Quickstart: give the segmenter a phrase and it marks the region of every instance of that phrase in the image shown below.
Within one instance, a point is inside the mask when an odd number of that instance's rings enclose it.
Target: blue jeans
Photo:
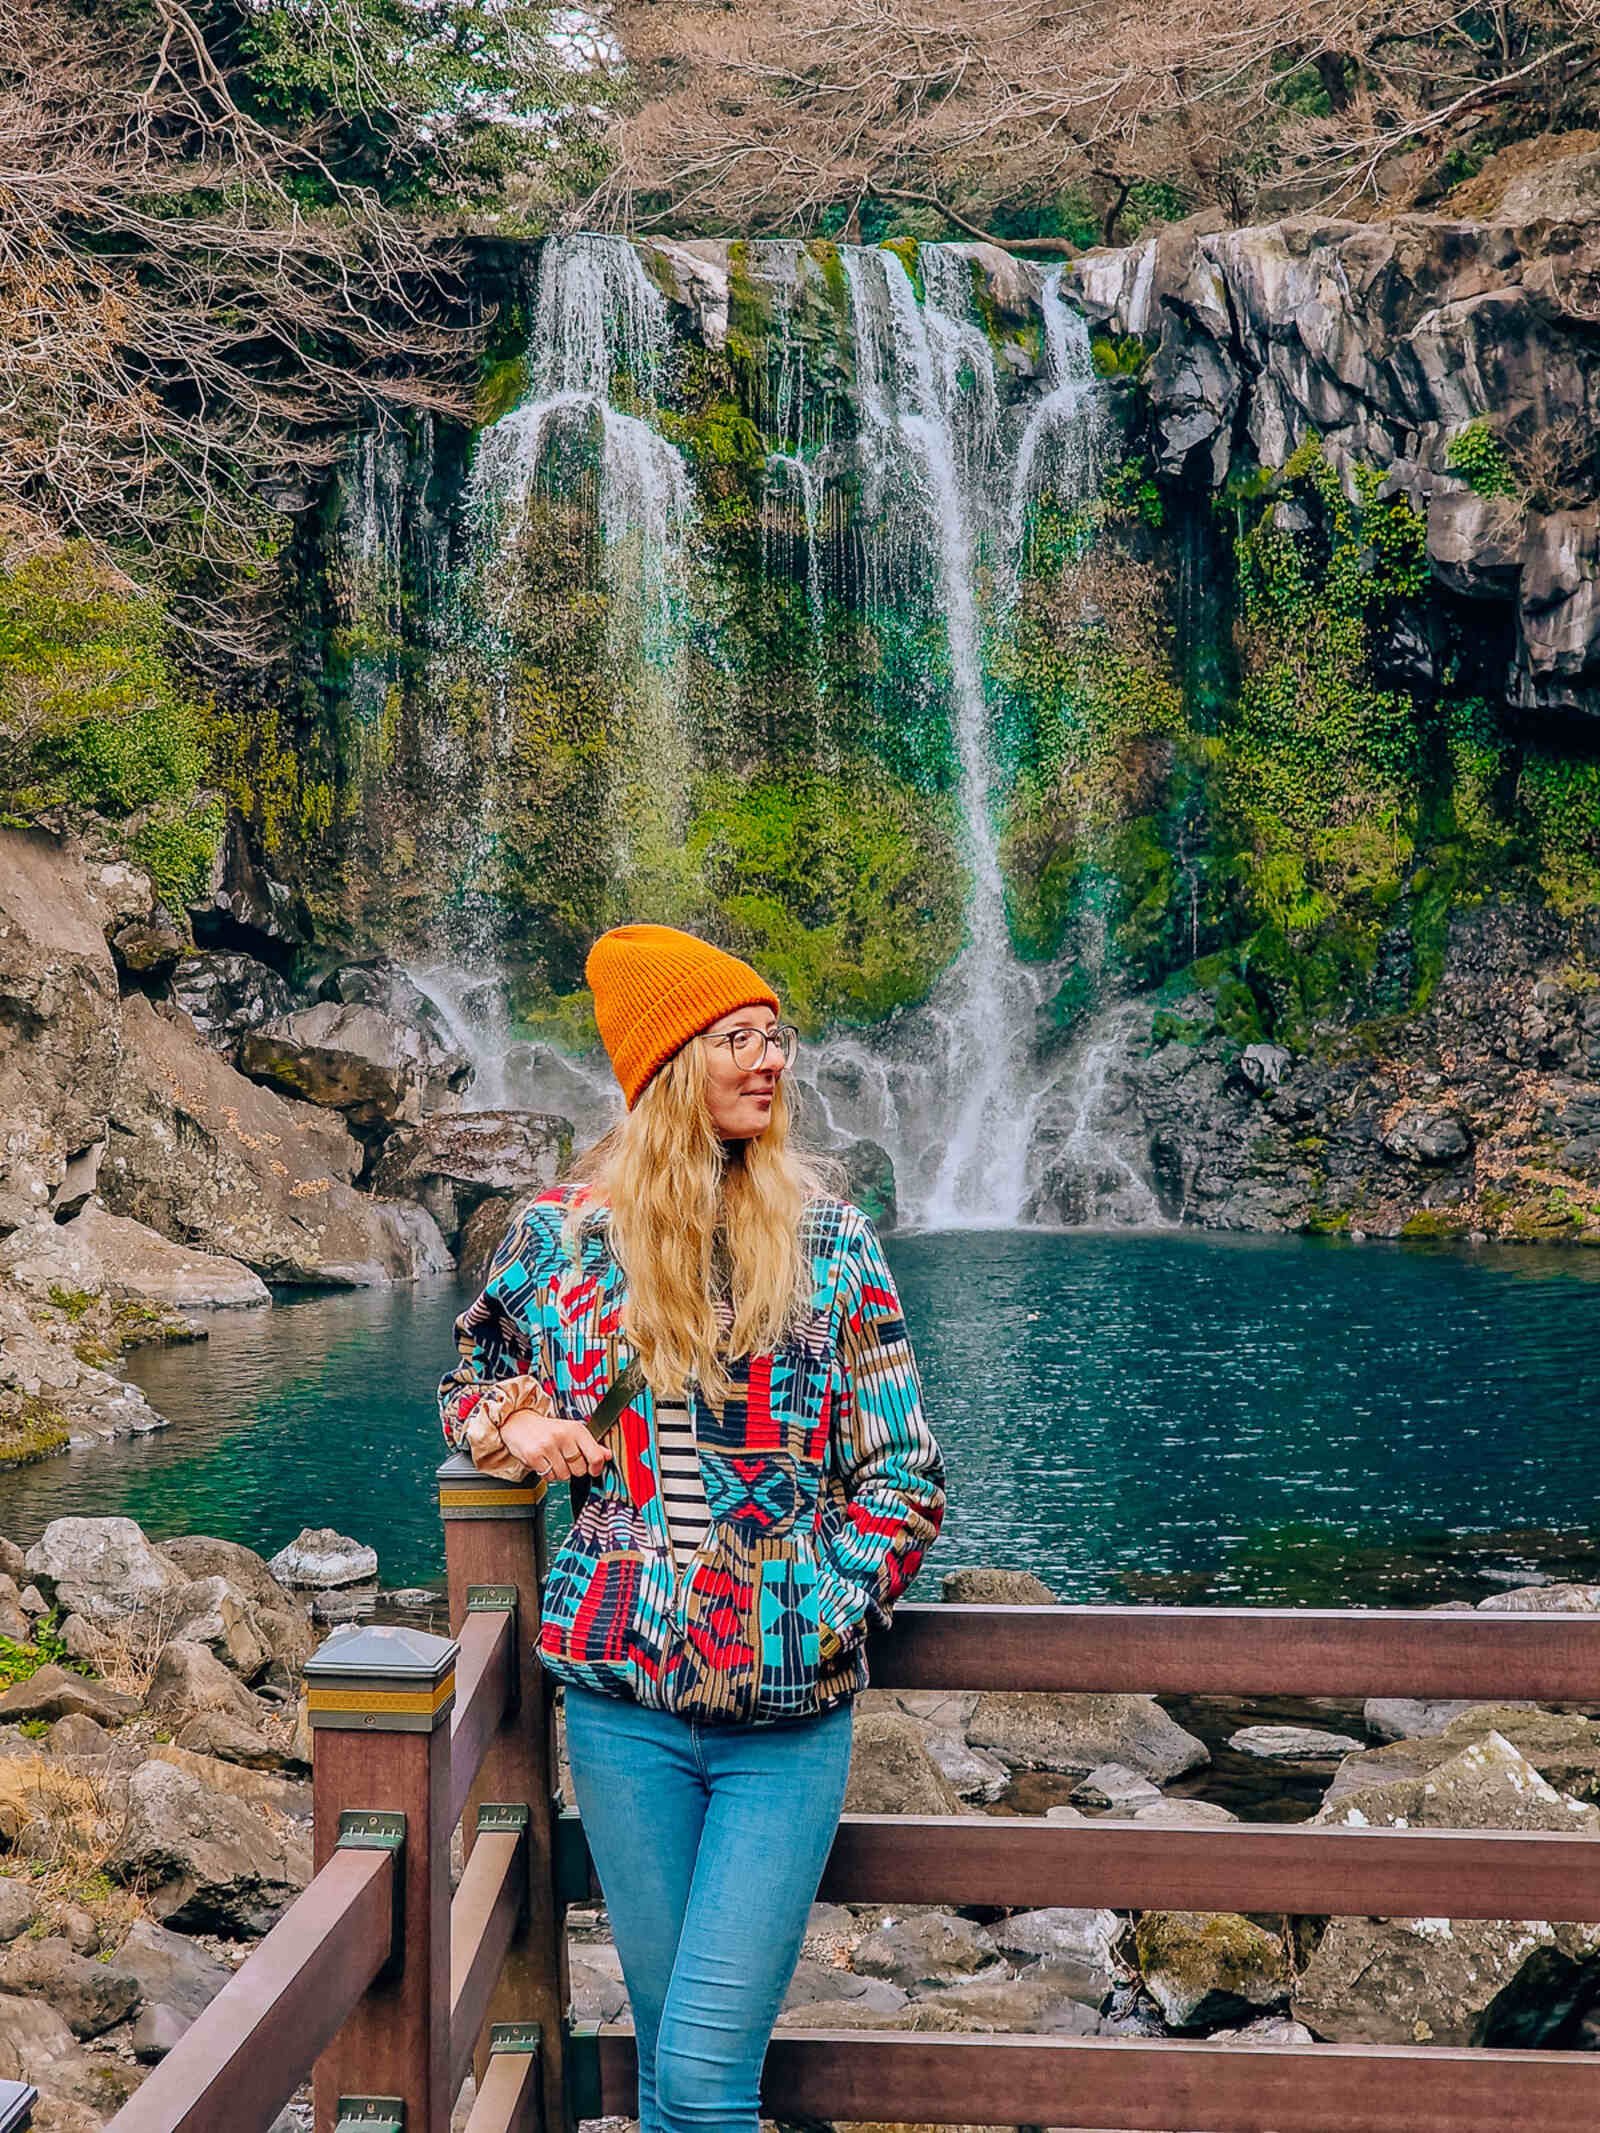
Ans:
[[[759,2077],[770,2036],[798,1961],[805,1926],[842,1809],[852,1743],[852,1704],[848,1701],[823,1714],[750,1726],[704,1724],[568,1683],[565,1689],[567,1747],[576,1799],[606,1903],[630,2000],[637,2047],[640,2133],[757,2133]]]

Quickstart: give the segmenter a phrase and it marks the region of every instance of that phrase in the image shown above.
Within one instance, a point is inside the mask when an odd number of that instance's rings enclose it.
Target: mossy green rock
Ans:
[[[1133,1943],[1142,1979],[1170,2028],[1183,2030],[1212,2028],[1285,2001],[1288,1993],[1288,1964],[1283,1940],[1239,1915],[1184,1912],[1146,1912],[1134,1924]]]

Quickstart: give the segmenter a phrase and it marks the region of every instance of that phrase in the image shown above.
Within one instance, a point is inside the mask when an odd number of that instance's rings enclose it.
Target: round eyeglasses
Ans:
[[[792,1025],[778,1023],[769,1030],[753,1026],[743,1026],[709,1035],[708,1042],[727,1045],[734,1066],[741,1071],[752,1071],[765,1064],[769,1045],[777,1050],[785,1068],[793,1062],[798,1044],[798,1030]]]

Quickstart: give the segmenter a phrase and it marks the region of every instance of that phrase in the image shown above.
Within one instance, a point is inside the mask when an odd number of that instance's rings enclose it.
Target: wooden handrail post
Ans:
[[[345,2098],[389,2098],[399,2102],[405,2133],[448,2133],[450,2114],[449,1964],[450,1716],[455,1694],[455,1642],[407,1628],[353,1626],[333,1633],[306,1666],[307,1694],[313,1737],[314,1857],[319,1870],[340,1846],[401,1842],[401,1872],[397,1877],[398,1951],[314,2067],[314,2133],[334,2133]]]
[[[528,1880],[524,1912],[489,2007],[488,2024],[537,2025],[543,2040],[540,2061],[545,2126],[555,2133],[571,2126],[565,2099],[563,2041],[568,1999],[568,1971],[563,1909],[558,1892],[555,1847],[558,1770],[553,1687],[537,1656],[541,1584],[546,1562],[546,1529],[537,1490],[529,1484],[499,1481],[478,1472],[466,1455],[456,1455],[438,1469],[441,1518],[444,1523],[451,1623],[459,1630],[473,1607],[496,1607],[515,1597],[514,1692],[469,1796],[463,1826],[468,1851],[476,1839],[480,1807],[525,1805],[530,1809],[524,1855]],[[487,2024],[474,2060],[481,2081],[488,2071],[489,2029]]]

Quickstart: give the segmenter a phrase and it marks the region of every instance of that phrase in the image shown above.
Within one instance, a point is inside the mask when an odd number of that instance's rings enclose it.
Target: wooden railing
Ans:
[[[317,1877],[113,2124],[112,2133],[247,2133],[265,2127],[315,2062],[316,2133],[386,2124],[403,2133],[446,2133],[452,2096],[470,2066],[479,2074],[469,2133],[572,2127],[577,2118],[637,2110],[632,2031],[568,2020],[564,1908],[596,1892],[580,1822],[556,1797],[552,1699],[532,1647],[545,1542],[530,1490],[488,1480],[454,1459],[439,1472],[456,1643],[400,1629],[336,1631],[307,1670],[313,1723]],[[779,2030],[766,2059],[764,2108],[784,2118],[1111,2127],[1129,2133],[1496,2133],[1517,2121],[1542,2133],[1590,2133],[1600,2118],[1600,2065],[1592,2054],[1432,2047],[1234,2046],[1211,2042]],[[845,1815],[819,1893],[835,1900],[1600,1922],[1600,1837],[1554,1834],[1253,1826],[1175,1828],[1014,1818]],[[1433,1613],[907,1605],[869,1648],[873,1680],[882,1687],[1428,1697],[1600,1704],[1600,1617]],[[449,1835],[464,1813],[465,1872],[449,1897]]]

